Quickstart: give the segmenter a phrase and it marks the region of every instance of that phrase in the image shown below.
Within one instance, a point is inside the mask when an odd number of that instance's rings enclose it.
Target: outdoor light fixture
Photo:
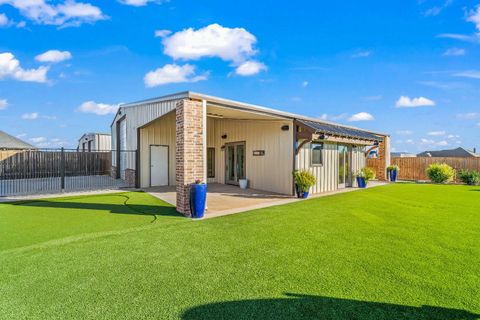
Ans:
[[[220,137],[223,139],[227,139],[227,134],[224,134]]]
[[[289,125],[283,125],[281,128],[282,131],[289,131]]]
[[[324,140],[328,138],[325,134],[321,134],[319,137],[320,140]]]

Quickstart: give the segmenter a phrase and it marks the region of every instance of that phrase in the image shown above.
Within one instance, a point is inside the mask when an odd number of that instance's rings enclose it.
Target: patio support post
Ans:
[[[206,178],[204,168],[204,131],[204,116],[204,110],[202,101],[184,99],[177,102],[176,107],[176,203],[176,210],[186,216],[191,216],[190,205],[190,187],[197,179],[206,182]]]
[[[382,142],[380,142],[378,152],[378,156],[380,161],[377,174],[377,178],[382,181],[388,180],[387,179],[387,167],[390,166],[390,136],[384,136],[384,138]]]

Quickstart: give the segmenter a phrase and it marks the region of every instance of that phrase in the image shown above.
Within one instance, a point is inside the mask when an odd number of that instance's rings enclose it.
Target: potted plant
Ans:
[[[355,174],[357,182],[357,186],[360,188],[366,188],[366,181],[364,172],[361,170]]]
[[[293,176],[294,176],[297,194],[298,199],[299,198],[304,198],[304,199],[308,197],[310,188],[315,185],[316,181],[316,180],[315,176],[310,172],[305,170],[298,171],[298,170],[293,172]]]
[[[368,181],[369,181],[375,178],[375,172],[370,168],[366,167],[357,172],[356,174],[357,184],[359,188],[366,188]]]
[[[194,184],[191,185],[190,192],[190,206],[192,218],[196,218],[198,219],[203,218],[205,210],[206,205],[207,189],[207,184],[197,179]]]
[[[389,175],[390,181],[392,182],[396,182],[399,169],[398,165],[392,165],[388,167],[387,166],[387,171]]]

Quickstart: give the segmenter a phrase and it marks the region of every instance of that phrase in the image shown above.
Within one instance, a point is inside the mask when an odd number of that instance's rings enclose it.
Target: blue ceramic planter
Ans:
[[[392,182],[396,182],[397,178],[397,170],[390,170],[389,173],[390,181]]]
[[[357,178],[357,183],[359,188],[366,188],[366,183],[365,178],[361,177],[357,177],[356,180]]]
[[[190,207],[192,215],[192,218],[203,218],[205,210],[207,193],[207,184],[192,184],[190,191]]]
[[[302,197],[304,199],[308,198],[309,194],[308,190],[307,192],[303,192]]]

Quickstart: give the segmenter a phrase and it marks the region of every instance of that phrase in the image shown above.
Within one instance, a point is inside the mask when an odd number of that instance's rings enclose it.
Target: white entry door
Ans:
[[[150,148],[150,184],[153,188],[153,186],[167,186],[169,183],[168,178],[168,171],[169,167],[168,158],[168,146],[151,145]]]

